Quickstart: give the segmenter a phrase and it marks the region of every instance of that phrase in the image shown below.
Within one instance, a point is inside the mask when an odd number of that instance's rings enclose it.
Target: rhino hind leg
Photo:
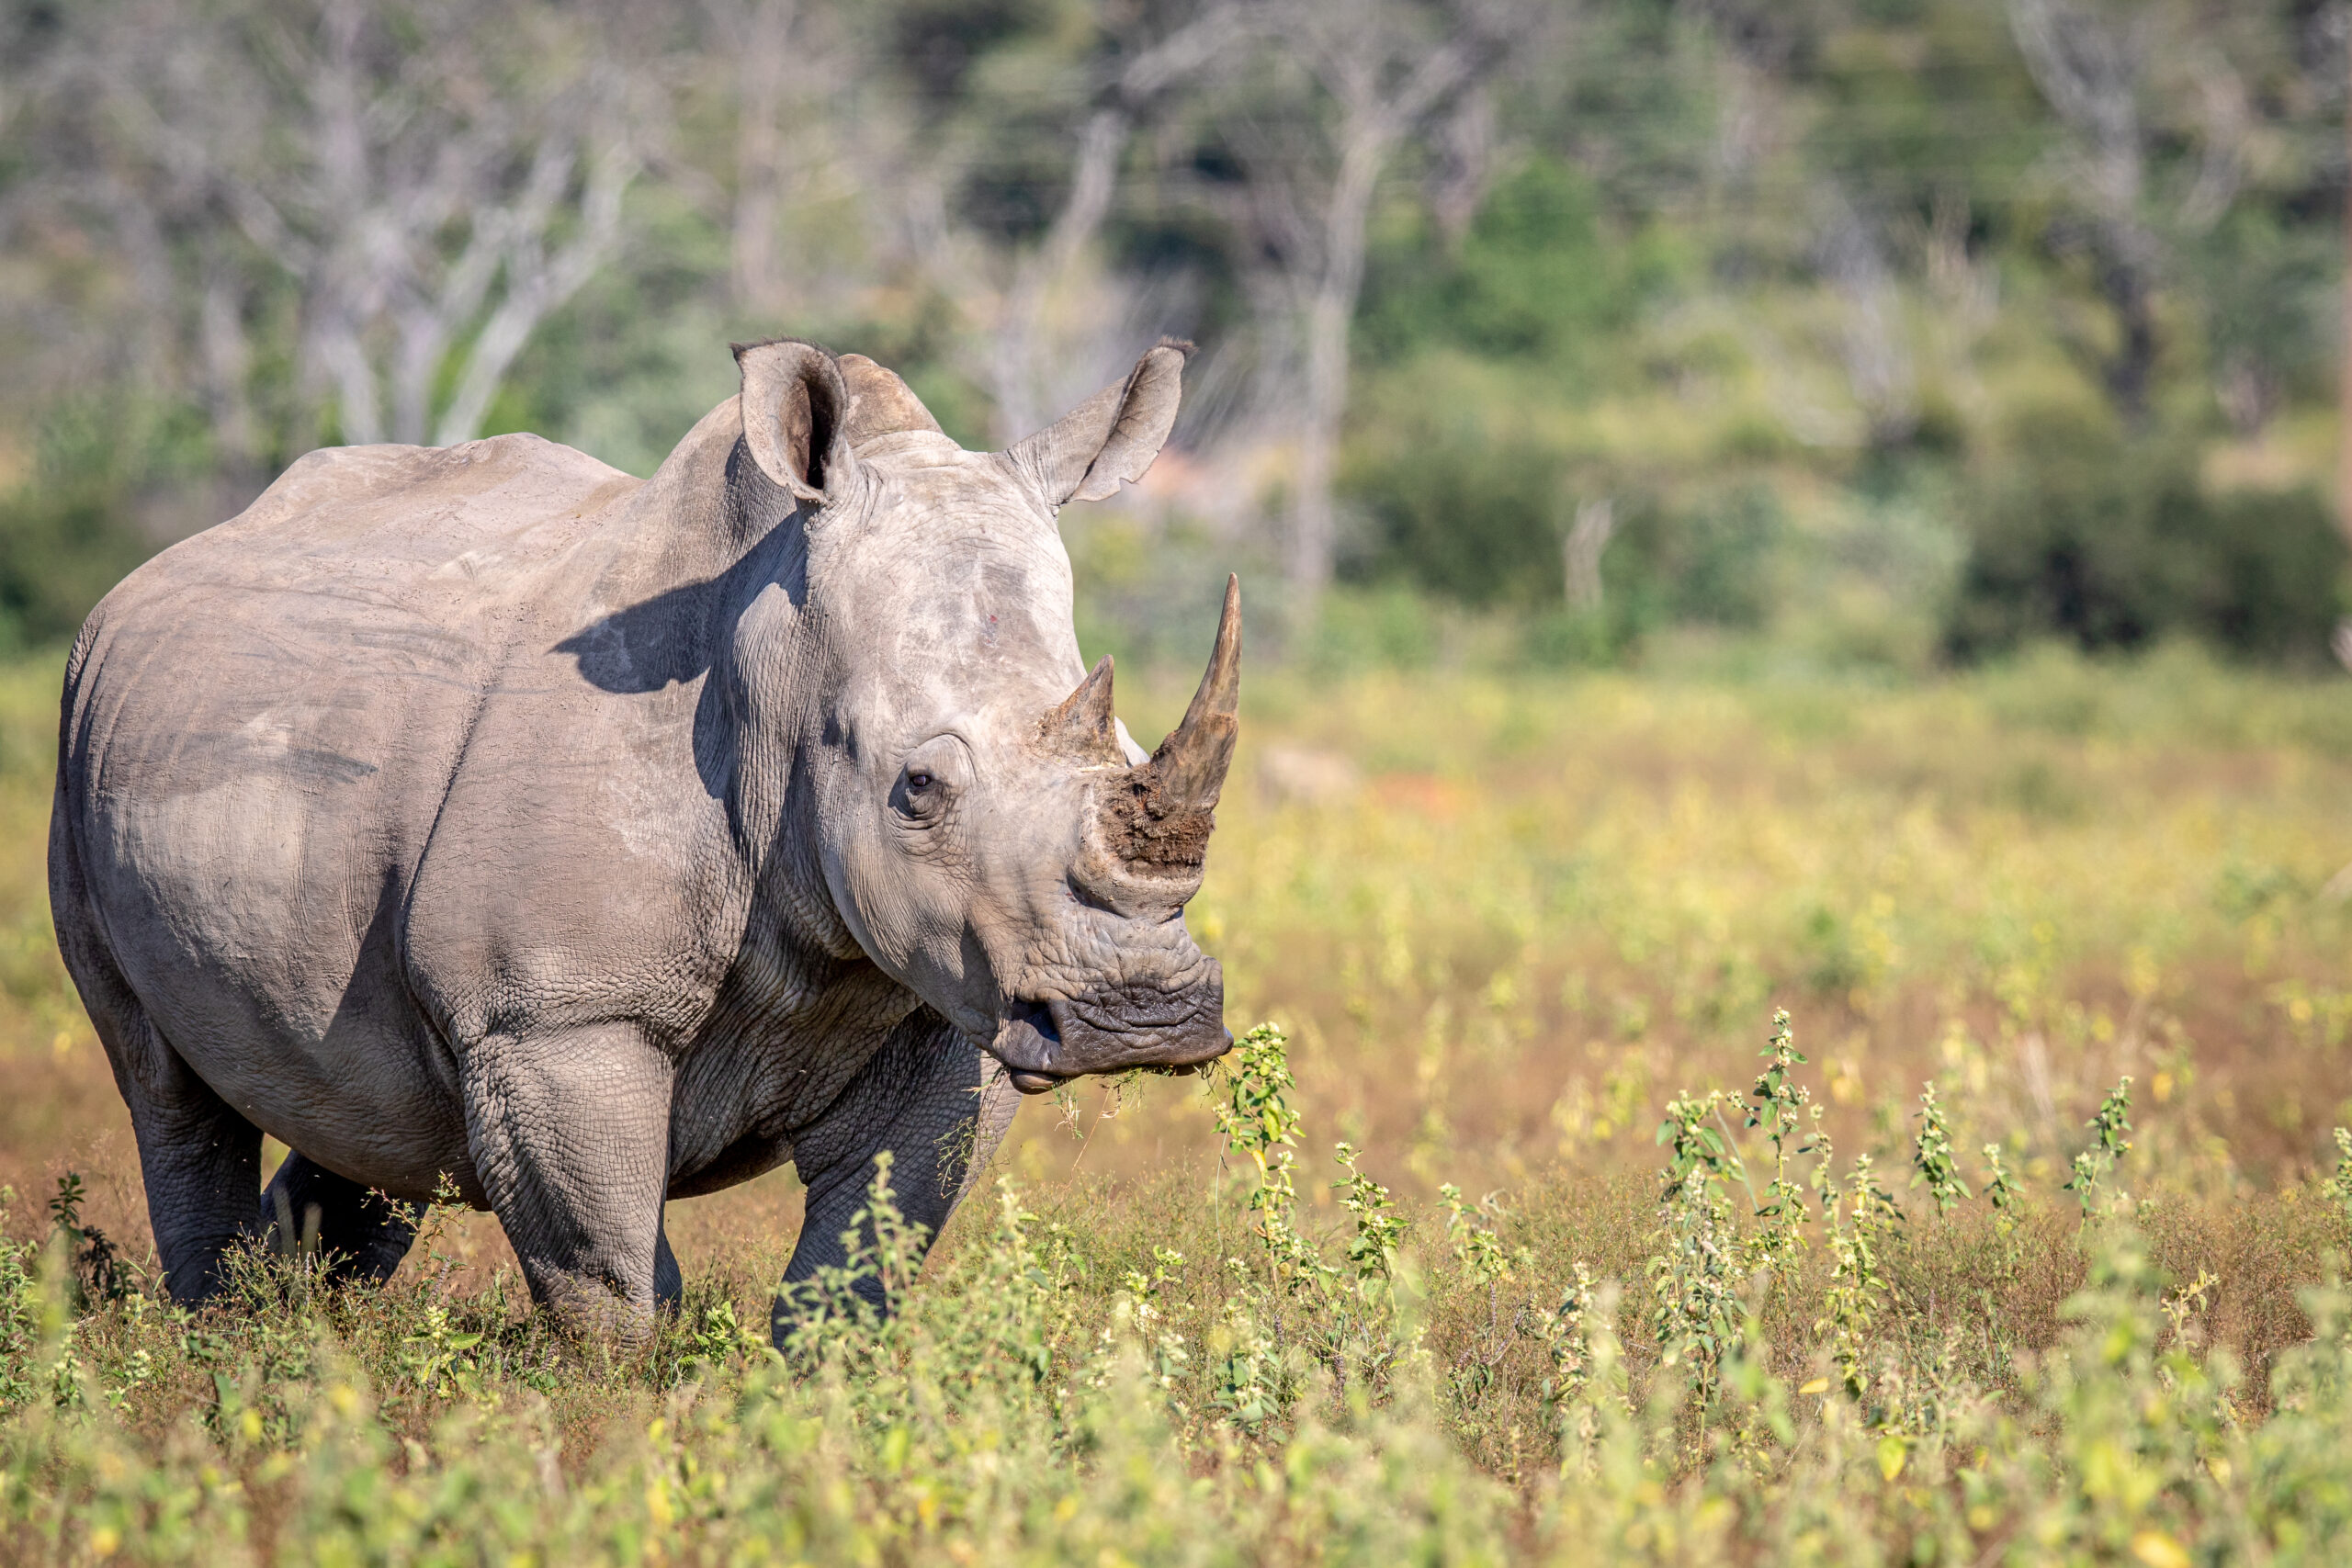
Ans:
[[[254,1198],[259,1185],[260,1131],[218,1096],[175,1051],[124,978],[88,905],[69,845],[64,857],[52,856],[52,900],[61,950],[99,1037],[131,1118],[153,1238],[167,1292],[175,1304],[192,1308],[220,1293],[224,1280],[223,1260],[232,1250],[248,1245],[258,1233]]]
[[[423,1205],[392,1198],[321,1167],[298,1151],[288,1155],[261,1197],[257,1219],[271,1246],[284,1252],[314,1246],[326,1258],[325,1275],[331,1281],[379,1283],[390,1278],[413,1245]]]
[[[910,1014],[824,1113],[792,1134],[796,1168],[807,1189],[802,1228],[772,1312],[772,1337],[780,1348],[805,1309],[793,1288],[849,1262],[842,1238],[866,1201],[880,1152],[891,1153],[891,1194],[902,1215],[934,1241],[1001,1142],[1021,1097],[1001,1069],[926,1007]],[[859,1295],[886,1311],[890,1307],[880,1281],[868,1276],[853,1286]]]
[[[260,1131],[219,1099],[157,1036],[156,1052],[171,1059],[162,1081],[127,1089],[154,1241],[168,1293],[175,1305],[197,1306],[220,1294],[225,1281],[224,1261],[231,1251],[249,1245],[259,1232],[253,1197],[259,1185]]]
[[[682,1270],[668,1241],[665,1225],[657,1234],[654,1277],[654,1297],[657,1308],[664,1313],[674,1314],[683,1306],[684,1286]]]

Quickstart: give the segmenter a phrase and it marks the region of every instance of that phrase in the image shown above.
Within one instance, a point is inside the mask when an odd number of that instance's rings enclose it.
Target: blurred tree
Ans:
[[[1221,66],[1251,29],[1246,11],[1224,0],[1211,0],[1194,10],[1166,6],[1167,15],[1154,17],[1146,7],[1109,16],[1086,70],[1091,89],[1078,128],[1065,196],[1041,233],[1016,253],[989,339],[988,381],[995,399],[997,440],[1007,445],[1040,428],[1064,412],[1056,394],[1044,320],[1050,295],[1080,262],[1111,213],[1120,164],[1138,123],[1169,96]]]
[[[521,0],[387,8],[348,0],[243,0],[214,14],[166,0],[119,0],[74,8],[46,87],[57,149],[80,164],[80,199],[129,253],[147,308],[168,320],[187,296],[218,445],[231,462],[255,453],[248,310],[279,276],[295,290],[293,412],[315,430],[330,423],[345,439],[452,442],[472,435],[532,330],[585,283],[618,243],[622,196],[639,170],[638,81],[620,64],[632,54],[591,9],[565,12]]]
[[[717,45],[732,68],[735,120],[732,207],[730,216],[730,278],[736,307],[745,314],[781,317],[789,307],[790,290],[782,270],[778,236],[782,210],[794,174],[787,148],[792,133],[784,118],[787,103],[808,114],[822,101],[809,84],[844,63],[814,47],[815,28],[800,0],[704,0]]]
[[[2196,286],[2204,304],[2211,375],[2220,409],[2233,432],[2243,438],[2256,438],[2266,430],[2292,389],[2323,400],[2330,391],[2340,237],[2316,226],[2284,223],[2275,210],[2257,209],[2233,212],[2192,255]]]
[[[1129,561],[1102,615],[1169,615],[1214,556],[1280,555],[1295,624],[1330,580],[1608,626],[1607,647],[1661,619],[1772,626],[1770,596],[1874,604],[1884,624],[1949,624],[1951,650],[1989,650],[2047,631],[2109,645],[2187,629],[2256,657],[2298,648],[2336,581],[2299,522],[2336,370],[2330,295],[2342,268],[2344,0],[76,0],[0,4],[0,622],[54,628],[111,564],[230,511],[318,439],[455,440],[485,429],[538,428],[643,471],[728,388],[727,337],[792,330],[890,359],[963,440],[1009,442],[1117,375],[1161,331],[1199,339],[1181,439],[1153,495],[1105,530]],[[2032,425],[2097,435],[2072,458],[2018,435]],[[54,558],[49,584],[8,586]]]
[[[1510,0],[1283,0],[1265,12],[1283,52],[1270,81],[1261,72],[1254,93],[1227,120],[1227,139],[1248,175],[1234,202],[1250,242],[1280,270],[1297,314],[1301,367],[1295,419],[1297,452],[1287,524],[1285,567],[1294,598],[1306,614],[1332,574],[1336,536],[1331,499],[1341,420],[1347,408],[1351,332],[1363,276],[1367,226],[1379,180],[1402,145],[1510,62],[1515,50],[1531,48],[1543,11]]]
[[[1136,130],[1219,71],[1250,29],[1246,8],[1231,0],[1155,0],[1068,12],[1011,5],[937,11],[919,3],[863,18],[872,68],[890,85],[844,96],[863,118],[862,134],[843,142],[854,182],[870,197],[881,257],[953,310],[957,329],[946,349],[957,373],[980,390],[989,406],[989,438],[1001,446],[1032,433],[1133,363],[1137,338],[1187,332],[1181,302],[1139,299],[1119,276],[1086,266],[1115,207],[1122,168]]]
[[[1984,488],[1973,510],[1973,545],[1949,631],[1955,653],[1981,658],[2053,633],[2089,649],[2138,648],[2168,637],[2198,636],[2243,656],[2312,666],[2324,660],[2337,614],[2346,548],[2315,491],[2206,492],[2187,451],[2163,439],[2134,438],[2094,423],[2047,413],[2020,423],[2003,475]]]
[[[2084,251],[2116,327],[2102,369],[2108,391],[2127,423],[2144,428],[2161,348],[2159,291],[2177,265],[2179,253],[2211,234],[2255,184],[2291,176],[2302,162],[2280,131],[2312,107],[2306,66],[2296,56],[2300,6],[2267,0],[2221,9],[2174,0],[2006,0],[2019,55],[2064,132],[2064,152],[2049,187],[2067,217],[2052,228],[2053,243]]]

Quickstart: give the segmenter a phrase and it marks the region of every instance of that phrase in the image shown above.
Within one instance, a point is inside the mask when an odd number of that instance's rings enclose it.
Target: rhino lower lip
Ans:
[[[1195,1030],[1179,1035],[1148,1031],[1136,1039],[1122,1039],[1078,1014],[1074,1050],[1058,1014],[1064,1005],[1013,998],[1002,1013],[995,1037],[986,1047],[1024,1094],[1042,1094],[1072,1077],[1093,1072],[1136,1070],[1187,1077],[1233,1047],[1231,1032],[1216,1026],[1208,1039],[1200,1039]]]

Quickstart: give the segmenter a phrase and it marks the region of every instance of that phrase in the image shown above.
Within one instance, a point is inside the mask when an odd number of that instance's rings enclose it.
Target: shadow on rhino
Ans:
[[[59,941],[132,1115],[156,1243],[173,1299],[198,1303],[220,1286],[223,1255],[289,1215],[309,1216],[345,1278],[389,1276],[442,1177],[502,1221],[537,1302],[632,1335],[680,1288],[662,1206],[795,1163],[808,1192],[787,1283],[844,1260],[842,1237],[885,1150],[907,1215],[936,1234],[1005,1130],[1018,1098],[1080,1074],[1193,1066],[1227,1050],[1220,972],[1184,928],[1236,735],[1240,625],[1231,582],[1207,672],[1181,726],[1147,757],[1114,716],[1111,660],[1081,666],[1057,510],[1142,476],[1174,422],[1187,345],[1165,342],[1060,423],[1001,454],[961,450],[894,374],[865,358],[784,339],[736,349],[742,382],[644,482],[528,434],[434,449],[380,445],[310,453],[240,516],[162,553],[108,594],[80,632],[65,674],[50,874]],[[261,1134],[296,1150],[260,1192]]]

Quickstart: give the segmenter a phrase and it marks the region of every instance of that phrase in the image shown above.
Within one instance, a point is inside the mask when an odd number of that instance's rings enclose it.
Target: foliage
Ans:
[[[191,1316],[136,1292],[73,1308],[63,1249],[0,1247],[0,1537],[12,1562],[811,1561],[1680,1562],[1954,1559],[2319,1561],[2352,1520],[2340,1479],[2352,1408],[2352,1295],[2333,1280],[2304,1292],[2312,1337],[2269,1360],[2266,1395],[2210,1329],[2223,1275],[2170,1284],[2145,1233],[2126,1221],[2082,1232],[2075,1275],[2041,1346],[1993,1316],[1980,1337],[1934,1336],[1908,1276],[1973,1228],[1974,1201],[1951,1192],[1905,1217],[1862,1156],[1814,1214],[1792,1205],[1748,1224],[1822,1229],[1830,1274],[1780,1273],[1816,1322],[1770,1328],[1751,1306],[1689,1286],[1699,1262],[1668,1263],[1656,1336],[1627,1333],[1620,1288],[1579,1260],[1550,1287],[1498,1207],[1446,1191],[1442,1256],[1415,1264],[1385,1193],[1341,1147],[1350,1225],[1332,1237],[1298,1229],[1285,1155],[1300,1133],[1282,1032],[1261,1025],[1213,1097],[1250,1214],[1244,1254],[1202,1268],[1160,1239],[1138,1268],[1100,1269],[1087,1255],[1137,1245],[1104,1210],[1092,1235],[1033,1212],[1009,1180],[920,1279],[921,1235],[898,1218],[886,1162],[867,1193],[868,1239],[779,1353],[743,1329],[729,1287],[698,1283],[641,1355],[556,1340],[503,1290],[460,1293],[433,1259],[379,1290],[326,1290],[311,1258],[254,1253],[239,1264],[230,1303]],[[1720,1193],[1744,1164],[1716,1095],[1678,1097],[1668,1117],[1659,1237],[1672,1258],[1729,1259],[1742,1221]],[[1786,1014],[1777,1017],[1758,1131],[1803,1103]],[[1492,1427],[1498,1401],[1516,1411],[1514,1458],[1489,1471],[1456,1445]],[[900,1311],[882,1318],[860,1286],[888,1280]],[[1447,1321],[1476,1323],[1462,1354],[1445,1361]]]
[[[53,1234],[62,1254],[74,1270],[74,1295],[77,1305],[95,1301],[119,1301],[130,1291],[128,1267],[112,1240],[96,1225],[85,1223],[81,1213],[85,1197],[83,1179],[78,1172],[69,1172],[58,1179],[57,1191],[48,1203]]]
[[[1939,1215],[1948,1215],[1957,1204],[1970,1198],[1968,1187],[1961,1175],[1952,1145],[1949,1120],[1937,1100],[1936,1086],[1932,1081],[1924,1086],[1920,1098],[1920,1125],[1913,1145],[1914,1188],[1925,1186]],[[1997,1156],[1996,1145],[1992,1151]]]
[[[2066,1189],[2075,1193],[2085,1217],[2089,1219],[2101,1201],[2101,1185],[2132,1146],[2130,1133],[2131,1077],[2125,1076],[2103,1100],[2087,1126],[2093,1134],[2093,1143],[2074,1157],[2072,1178]]]
[[[1727,1190],[1730,1179],[1746,1179],[1740,1160],[1728,1137],[1708,1121],[1719,1121],[1727,1098],[1719,1089],[1701,1098],[1686,1094],[1670,1100],[1656,1138],[1668,1149],[1659,1203],[1658,1251],[1647,1261],[1653,1303],[1649,1325],[1658,1343],[1671,1353],[1689,1355],[1702,1379],[1710,1375],[1738,1337],[1738,1250]]]
[[[130,484],[80,453],[69,450],[46,460],[31,481],[0,495],[0,649],[12,649],[68,642],[96,601],[144,559],[153,547],[136,525],[133,503],[137,492]]]
[[[1795,1049],[1790,1014],[1782,1009],[1774,1012],[1772,1035],[1761,1055],[1769,1064],[1754,1083],[1746,1126],[1759,1130],[1771,1153],[1772,1173],[1755,1212],[1758,1223],[1749,1251],[1756,1265],[1782,1271],[1794,1266],[1803,1245],[1804,1224],[1809,1217],[1804,1205],[1804,1186],[1791,1175],[1791,1156],[1818,1152],[1826,1157],[1826,1145],[1818,1129],[1819,1112],[1812,1104],[1810,1090],[1795,1081],[1794,1068],[1806,1064],[1808,1059]],[[1792,1146],[1804,1126],[1803,1114],[1812,1111],[1813,1130],[1802,1144]]]

